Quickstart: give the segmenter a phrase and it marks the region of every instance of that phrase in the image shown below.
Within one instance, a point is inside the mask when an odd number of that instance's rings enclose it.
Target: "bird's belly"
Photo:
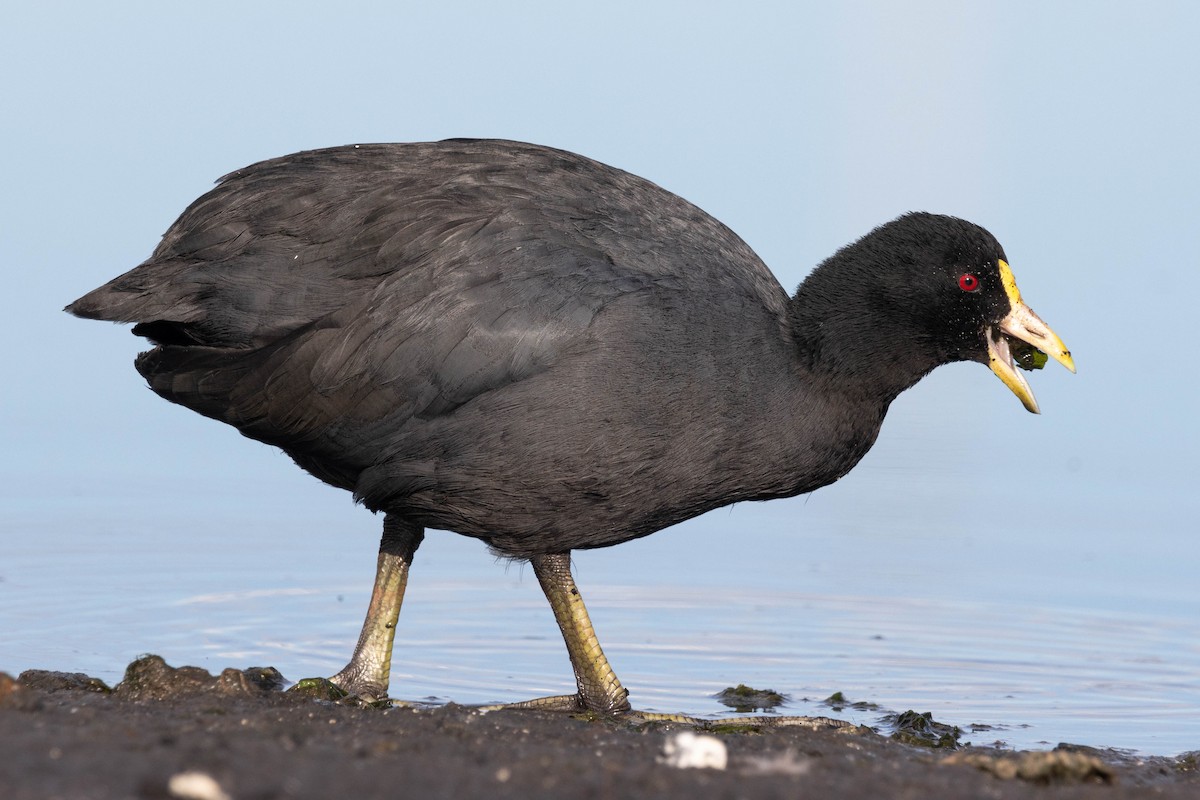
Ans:
[[[501,446],[480,438],[451,457],[435,461],[412,460],[392,464],[391,485],[406,487],[378,506],[432,527],[482,539],[501,553],[515,557],[608,546],[635,539],[731,503],[794,496],[834,482],[847,473],[870,448],[878,429],[831,427],[805,439],[803,447],[793,447],[786,437],[776,435],[772,440],[702,437],[692,425],[685,434],[612,425],[581,440],[528,440]]]

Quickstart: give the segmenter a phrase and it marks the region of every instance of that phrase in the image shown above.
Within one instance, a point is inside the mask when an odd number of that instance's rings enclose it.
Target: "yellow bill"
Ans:
[[[990,368],[1021,401],[1026,409],[1033,413],[1041,413],[1030,385],[1014,363],[1012,353],[1007,336],[1019,340],[1041,351],[1074,373],[1076,369],[1071,354],[1062,341],[1022,300],[1013,275],[1007,263],[1001,259],[999,267],[1002,282],[1012,310],[997,325],[988,329],[986,333]]]

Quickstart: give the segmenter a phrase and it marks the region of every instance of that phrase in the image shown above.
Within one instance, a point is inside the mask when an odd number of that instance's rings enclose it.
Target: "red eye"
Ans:
[[[979,288],[979,281],[976,275],[969,273],[964,273],[959,277],[958,282],[959,285],[962,290],[968,292],[976,292]]]

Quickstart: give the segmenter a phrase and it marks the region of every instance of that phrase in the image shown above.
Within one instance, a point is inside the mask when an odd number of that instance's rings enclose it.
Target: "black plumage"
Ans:
[[[134,332],[157,343],[135,363],[156,393],[286,451],[300,466],[412,532],[428,526],[477,537],[508,557],[529,558],[621,543],[731,502],[796,495],[838,480],[868,451],[892,399],[940,364],[964,359],[988,363],[1009,383],[1008,342],[1023,338],[1071,366],[1060,341],[1001,329],[1020,304],[999,243],[981,227],[950,217],[912,213],[883,226],[823,262],[791,298],[747,245],[729,229],[688,202],[641,178],[564,151],[504,141],[452,140],[438,143],[351,146],[299,153],[234,171],[186,210],[147,261],[67,307],[78,316],[135,323]],[[963,288],[962,275],[978,276],[974,289]]]

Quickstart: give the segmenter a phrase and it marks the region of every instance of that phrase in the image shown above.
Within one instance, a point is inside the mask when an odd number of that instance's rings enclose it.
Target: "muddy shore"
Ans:
[[[0,797],[16,800],[55,798],[194,798],[198,800],[349,797],[676,798],[870,797],[891,798],[1200,798],[1200,752],[1173,758],[1136,758],[1122,753],[1061,745],[1051,752],[1009,752],[985,748],[912,746],[866,728],[724,727],[701,732],[679,723],[640,724],[527,710],[484,710],[454,705],[435,707],[365,707],[282,690],[282,679],[273,669],[226,670],[216,677],[199,668],[173,669],[152,656],[131,664],[124,680],[113,689],[86,675],[30,670],[16,678],[0,673]],[[690,760],[716,766],[686,766]]]

